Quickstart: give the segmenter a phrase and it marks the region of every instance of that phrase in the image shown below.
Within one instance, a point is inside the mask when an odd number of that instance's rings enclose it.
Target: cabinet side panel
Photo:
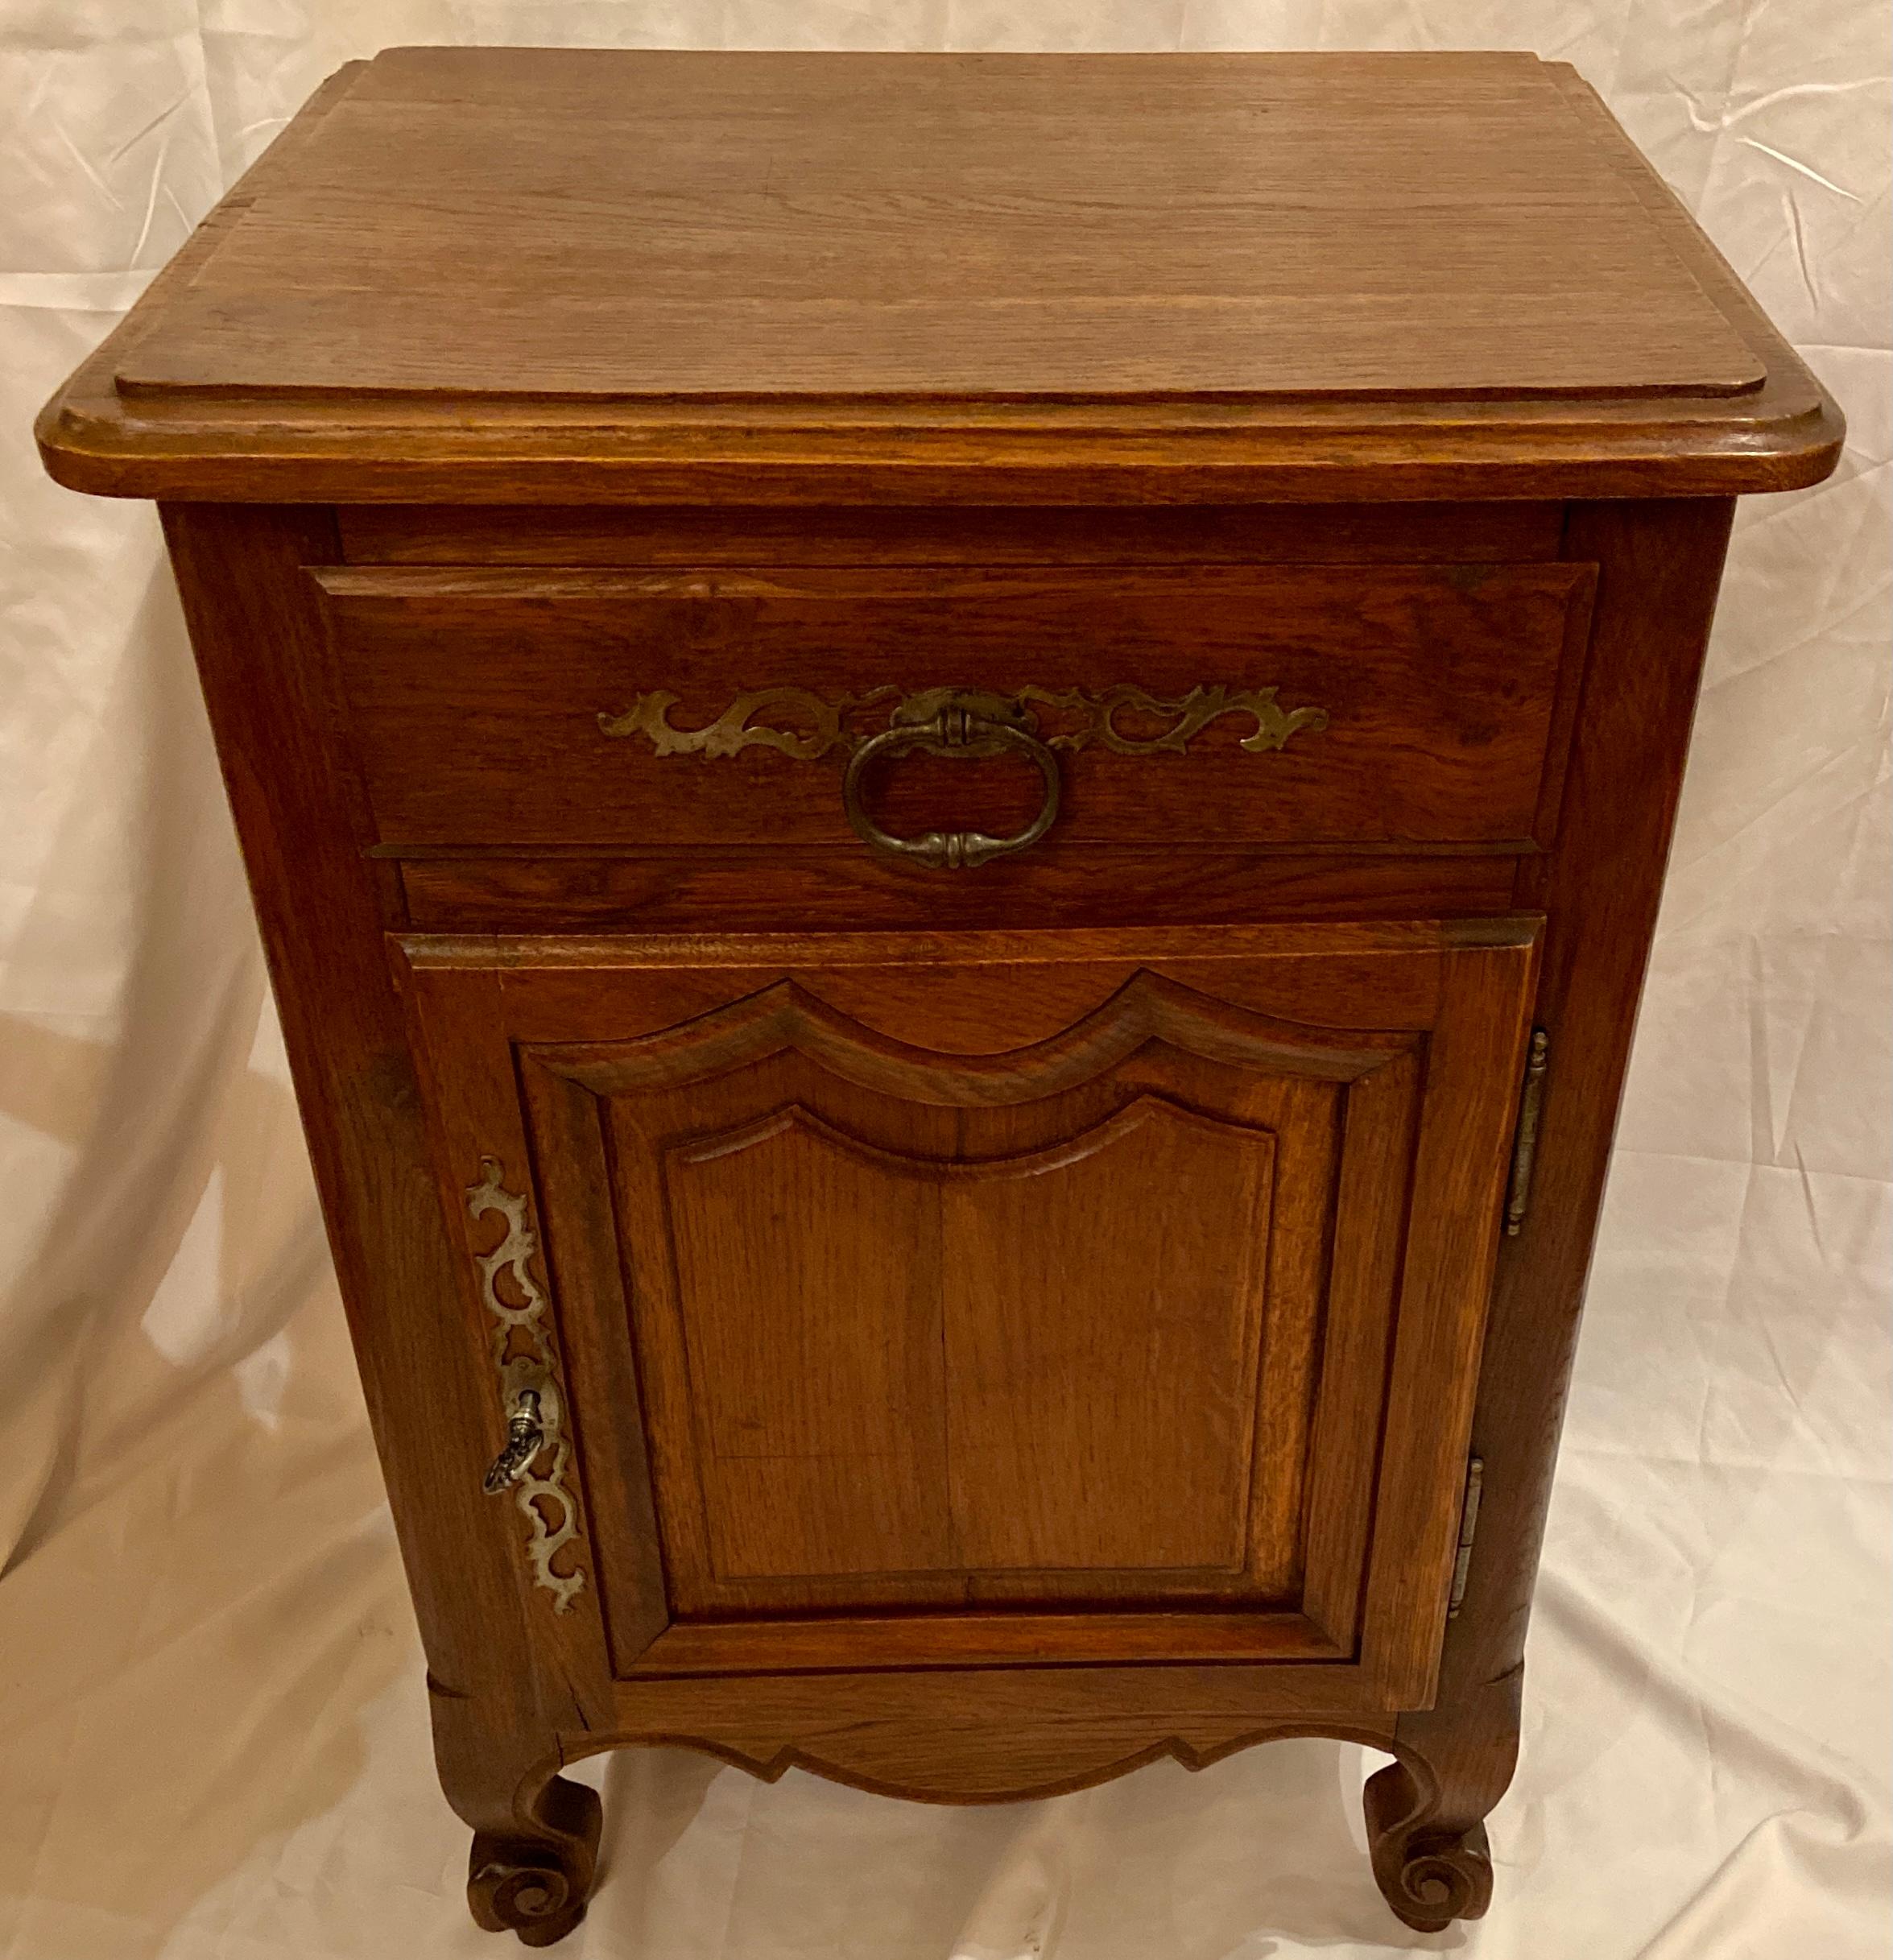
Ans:
[[[1549,1032],[1552,1059],[1540,1123],[1530,1212],[1518,1237],[1502,1240],[1471,1445],[1485,1466],[1478,1533],[1462,1611],[1449,1626],[1435,1710],[1401,1718],[1400,1744],[1428,1764],[1440,1788],[1440,1815],[1457,1805],[1476,1817],[1505,1788],[1516,1749],[1518,1680],[1576,1334],[1640,990],[1654,929],[1697,689],[1733,512],[1726,499],[1573,506],[1567,555],[1600,565],[1597,609],[1557,853],[1520,869],[1516,902],[1548,912],[1536,1021]]]
[[[355,850],[346,785],[336,759],[322,631],[300,568],[336,556],[332,513],[318,510],[178,506],[164,510],[165,527],[239,837],[370,1415],[433,1682],[444,1702],[478,1702],[483,1729],[517,1755],[534,1736],[601,1718],[575,1684],[539,1682],[506,1543],[465,1462],[467,1441],[491,1433],[481,1349],[465,1338],[461,1296],[428,1161],[420,1093],[381,937],[383,924],[372,868]]]

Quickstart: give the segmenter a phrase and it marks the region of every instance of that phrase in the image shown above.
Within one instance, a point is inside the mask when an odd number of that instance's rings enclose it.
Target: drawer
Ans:
[[[1596,568],[1556,561],[1520,564],[1207,566],[992,572],[853,569],[676,573],[384,567],[317,569],[360,772],[384,850],[862,846],[970,831],[1006,840],[1042,826],[1036,857],[1069,846],[1327,846],[1522,851],[1547,842],[1554,825]]]

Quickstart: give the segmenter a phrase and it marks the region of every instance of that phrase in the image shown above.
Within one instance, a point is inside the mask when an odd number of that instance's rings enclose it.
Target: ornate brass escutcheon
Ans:
[[[791,684],[741,692],[713,720],[696,729],[678,729],[669,719],[679,697],[662,689],[639,695],[623,713],[599,712],[597,723],[607,738],[643,737],[658,756],[728,759],[753,746],[769,747],[796,761],[816,761],[838,746],[849,752],[842,789],[845,815],[858,836],[882,853],[936,868],[967,869],[1031,847],[1045,835],[1057,817],[1062,790],[1057,751],[1077,753],[1093,743],[1126,758],[1183,754],[1208,725],[1230,713],[1248,716],[1255,726],[1238,746],[1251,755],[1281,749],[1296,732],[1325,729],[1329,716],[1321,706],[1280,707],[1274,686],[1252,689],[1199,685],[1178,698],[1158,697],[1129,683],[1093,693],[1078,687],[1053,690],[1032,683],[1009,695],[987,689],[936,687],[903,697],[891,684],[830,698]],[[866,766],[918,751],[969,760],[1019,753],[1038,766],[1045,786],[1040,810],[1027,828],[1009,837],[994,837],[977,831],[931,832],[903,838],[884,830],[866,814],[859,792]],[[891,701],[887,727],[866,734],[853,725],[857,714]],[[1159,725],[1155,733],[1127,734],[1119,722],[1126,716]],[[1044,710],[1060,726],[1046,730]]]
[[[554,1611],[567,1612],[585,1582],[582,1569],[557,1569],[554,1560],[580,1536],[578,1501],[570,1478],[572,1454],[565,1428],[546,1296],[531,1272],[539,1250],[525,1196],[506,1189],[498,1160],[487,1156],[481,1159],[482,1181],[466,1189],[467,1213],[474,1222],[495,1212],[505,1221],[506,1235],[491,1251],[475,1255],[482,1299],[492,1320],[493,1355],[508,1418],[505,1444],[485,1474],[482,1486],[488,1495],[512,1494],[527,1527],[527,1552],[536,1586],[554,1594]]]

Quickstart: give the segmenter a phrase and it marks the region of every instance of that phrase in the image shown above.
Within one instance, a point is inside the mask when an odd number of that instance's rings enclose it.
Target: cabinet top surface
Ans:
[[[1394,473],[1385,494],[1429,494],[1418,472],[1452,461],[1568,473],[1641,464],[1656,491],[1780,487],[1823,473],[1839,429],[1832,407],[1573,71],[1519,54],[1058,56],[796,55],[444,48],[395,50],[338,73],[221,205],[41,422],[49,466],[76,487],[143,494],[374,496],[420,494],[534,499],[535,468],[577,465],[598,473],[597,495],[637,495],[658,469],[887,463],[1108,467],[1139,445],[1144,468],[1357,466]]]

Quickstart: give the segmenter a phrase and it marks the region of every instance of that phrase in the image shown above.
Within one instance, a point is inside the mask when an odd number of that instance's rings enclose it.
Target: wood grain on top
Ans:
[[[1524,56],[1300,58],[796,56],[461,49],[400,51],[372,64],[303,150],[292,176],[258,196],[186,291],[118,366],[122,390],[389,391],[539,396],[1443,395],[1732,393],[1759,386],[1766,370],[1697,284],[1536,60]]]
[[[1832,469],[1843,428],[1835,407],[1574,70],[1525,55],[890,56],[426,48],[393,51],[333,76],[42,414],[37,434],[49,470],[73,489],[176,499],[404,503],[1072,504],[1705,495],[1798,487]]]

